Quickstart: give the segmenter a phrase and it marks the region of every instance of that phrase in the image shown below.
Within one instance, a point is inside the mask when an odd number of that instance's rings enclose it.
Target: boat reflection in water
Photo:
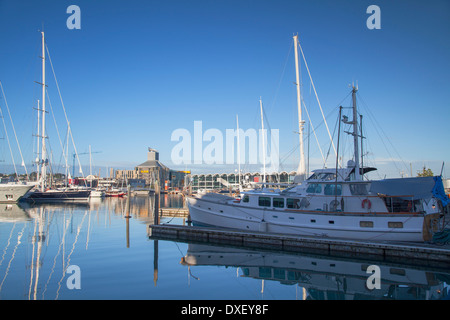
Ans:
[[[12,204],[0,204],[0,222],[11,223],[17,222],[21,222],[31,220],[31,218],[25,210],[19,205],[15,203],[10,203]]]
[[[409,266],[407,262],[387,263],[327,257],[309,254],[295,254],[209,246],[156,239],[149,240],[147,233],[148,225],[156,220],[154,215],[155,201],[152,197],[132,197],[128,198],[101,198],[81,204],[70,203],[36,204],[25,203],[0,205],[0,300],[25,299],[29,300],[116,299],[234,299],[251,300],[260,293],[260,281],[268,299],[292,299],[300,297],[307,299],[441,299],[447,297],[447,285],[450,281],[450,272],[437,266],[417,267]],[[367,290],[365,284],[369,275],[365,271],[370,264],[378,264],[381,269],[381,289]],[[78,266],[80,270],[81,289],[71,289],[68,285],[72,278],[70,266]],[[160,200],[160,207],[182,205],[182,198],[163,195]],[[160,214],[160,224],[183,223],[183,218],[171,217]],[[196,284],[186,283],[186,270],[193,276],[203,271]],[[234,280],[236,271],[240,274],[238,281],[230,281],[230,275]],[[187,268],[179,263],[181,257]],[[231,267],[226,270],[215,266]]]
[[[9,204],[0,204],[0,300],[22,299],[31,300],[122,298],[134,299],[153,298],[146,288],[145,278],[152,279],[148,270],[148,254],[141,254],[150,248],[145,236],[146,222],[154,222],[154,213],[155,201],[154,197],[126,197],[124,198],[92,198],[89,202],[75,203],[42,203],[24,202]],[[71,275],[70,266],[79,266],[81,275],[80,291],[72,289],[66,284]],[[163,196],[160,201],[162,206],[169,204],[174,207],[182,203],[181,197]],[[160,217],[162,222],[171,218]],[[133,273],[128,271],[132,262]],[[129,290],[126,296],[123,291]]]
[[[181,263],[189,267],[191,272],[193,266],[217,266],[234,267],[240,269],[240,276],[262,280],[262,287],[265,280],[274,281],[287,285],[297,285],[303,288],[302,298],[309,300],[357,300],[361,299],[430,300],[449,299],[449,293],[450,273],[439,271],[435,272],[412,266],[396,264],[389,264],[379,261],[369,263],[345,259],[338,259],[325,256],[302,254],[287,254],[276,252],[262,252],[244,249],[196,244],[189,244],[188,253],[182,258]],[[380,289],[368,289],[366,283],[372,272],[367,273],[367,268],[373,264],[380,268]]]

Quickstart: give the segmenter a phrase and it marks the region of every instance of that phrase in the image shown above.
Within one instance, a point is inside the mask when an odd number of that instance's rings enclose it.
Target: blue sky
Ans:
[[[48,46],[78,151],[85,154],[91,144],[94,165],[105,173],[105,167],[132,168],[146,160],[148,146],[159,150],[161,161],[170,167],[208,172],[234,171],[233,167],[213,166],[174,166],[171,162],[171,150],[177,143],[170,139],[173,131],[181,127],[193,132],[194,121],[202,121],[204,130],[215,127],[224,133],[227,128],[235,128],[236,113],[242,129],[259,128],[259,97],[263,100],[268,126],[280,130],[280,156],[283,170],[295,170],[298,159],[296,130],[297,124],[294,59],[292,35],[298,33],[330,129],[334,130],[339,104],[350,107],[349,83],[358,83],[367,141],[368,163],[378,167],[380,176],[399,176],[402,172],[409,175],[411,165],[413,176],[424,164],[438,174],[443,162],[450,166],[448,125],[450,118],[450,3],[446,1],[363,1],[359,0],[317,1],[197,1],[24,1],[0,0],[0,76],[26,162],[33,160],[33,134],[36,129],[36,113],[32,110],[40,96],[40,87],[33,81],[40,81],[40,30],[44,29]],[[303,64],[301,69],[304,99],[310,108],[326,153],[329,145],[313,93]],[[47,73],[49,94],[62,138],[66,128],[49,63]],[[81,30],[68,30],[66,8],[73,3],[81,8]],[[366,8],[373,3],[381,8],[381,30],[368,30]],[[48,129],[55,160],[60,163],[59,143],[54,132]],[[314,148],[315,140],[311,137],[311,166],[320,165],[320,154]],[[88,155],[81,155],[82,164],[88,165]],[[1,156],[8,163],[10,159],[9,153]],[[49,126],[55,126],[49,114]],[[444,169],[444,174],[448,177],[450,169]],[[349,151],[349,144],[344,144],[345,151]],[[4,108],[3,96],[0,105]]]

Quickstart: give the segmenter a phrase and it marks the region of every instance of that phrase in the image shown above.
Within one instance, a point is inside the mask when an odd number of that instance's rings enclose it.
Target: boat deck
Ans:
[[[415,265],[428,266],[435,266],[441,268],[450,268],[450,244],[414,243],[365,241],[304,236],[286,235],[263,232],[249,232],[227,229],[174,225],[150,225],[148,227],[148,234],[151,239],[174,240],[185,242],[195,242],[244,247],[269,250],[279,250],[289,252],[303,252],[329,255],[334,256],[344,256],[362,259],[368,258],[382,261],[403,262],[407,260]]]

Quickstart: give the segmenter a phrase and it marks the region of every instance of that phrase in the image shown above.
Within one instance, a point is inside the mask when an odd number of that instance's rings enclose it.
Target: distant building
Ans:
[[[115,173],[115,179],[120,180],[125,180],[138,179],[138,173],[136,169],[132,170],[116,170]]]
[[[156,149],[148,148],[147,161],[137,166],[135,169],[137,173],[137,179],[144,179],[147,185],[149,185],[153,183],[156,178],[160,181],[160,187],[163,187],[163,183],[167,180],[169,180],[170,174],[170,169],[159,161],[159,153]]]
[[[147,159],[145,162],[136,166],[134,170],[116,170],[115,178],[118,180],[127,180],[130,182],[137,183],[142,186],[143,181],[146,186],[154,187],[154,183],[155,179],[158,179],[161,190],[168,190],[173,188],[182,189],[185,183],[185,176],[191,172],[189,171],[178,171],[170,169],[159,160],[159,152],[152,148],[148,148]]]
[[[237,173],[224,173],[202,174],[192,174],[186,177],[189,185],[193,191],[202,190],[211,190],[216,189],[216,190],[233,188],[237,188],[239,185],[239,179],[242,186],[249,186],[255,183],[263,182],[263,173],[259,172],[248,172],[244,173],[240,173],[240,177]],[[289,172],[285,171],[280,172],[267,172],[265,178],[265,182],[271,183],[286,184],[292,184],[297,173],[294,171]]]

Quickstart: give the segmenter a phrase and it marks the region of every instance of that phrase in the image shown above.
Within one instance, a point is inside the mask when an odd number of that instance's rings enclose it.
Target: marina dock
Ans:
[[[223,229],[175,225],[148,225],[148,235],[150,239],[171,240],[237,246],[257,249],[278,250],[289,252],[298,252],[322,254],[332,256],[344,256],[362,259],[368,258],[379,261],[402,262],[407,259],[420,266],[433,266],[441,268],[450,268],[450,244],[438,245],[426,243],[393,243],[369,241],[362,241],[287,235],[259,232],[247,232]]]
[[[160,218],[161,217],[175,217],[186,218],[189,216],[189,212],[187,208],[175,208],[163,207],[159,209]]]

